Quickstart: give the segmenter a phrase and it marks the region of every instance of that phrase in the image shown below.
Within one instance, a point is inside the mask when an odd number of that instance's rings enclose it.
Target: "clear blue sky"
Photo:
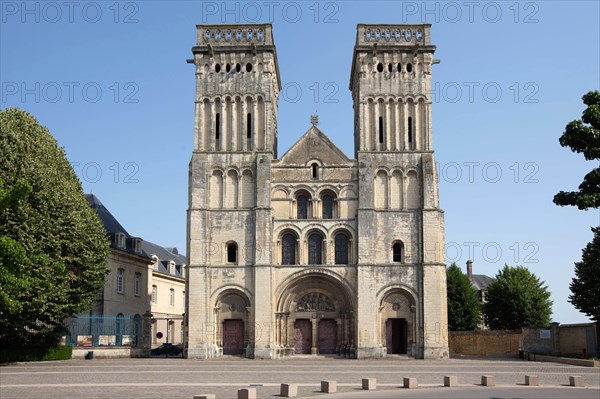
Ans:
[[[185,252],[188,165],[193,143],[194,66],[186,64],[196,39],[195,24],[205,23],[273,22],[283,90],[279,99],[279,155],[283,154],[310,126],[309,116],[317,110],[321,128],[349,157],[353,155],[353,112],[348,83],[357,23],[432,23],[432,41],[438,48],[435,58],[442,60],[433,70],[434,88],[433,123],[434,145],[439,166],[441,204],[446,213],[447,262],[456,261],[463,269],[468,258],[473,258],[475,272],[493,276],[504,263],[526,265],[549,285],[554,303],[554,319],[562,323],[588,321],[567,302],[574,261],[580,260],[581,250],[592,238],[590,227],[600,224],[600,212],[557,207],[552,202],[553,195],[562,189],[572,191],[595,165],[559,146],[558,139],[568,121],[580,118],[583,107],[581,95],[600,86],[600,13],[598,1],[483,2],[311,1],[206,2],[180,1],[118,1],[75,2],[1,1],[0,6],[0,108],[19,107],[31,112],[63,145],[86,191],[97,195],[131,234]]]

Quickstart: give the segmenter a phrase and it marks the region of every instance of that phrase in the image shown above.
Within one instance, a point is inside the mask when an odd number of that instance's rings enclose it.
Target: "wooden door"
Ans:
[[[318,330],[318,335],[319,343],[318,341],[319,354],[336,354],[337,334],[337,324],[335,320],[331,319],[324,319],[319,321]]]
[[[295,350],[297,354],[311,354],[312,336],[312,326],[310,320],[306,319],[299,319],[294,322],[294,328],[293,337]]]
[[[391,318],[386,321],[386,338],[387,354],[407,354],[407,323],[405,319],[391,319]]]
[[[244,338],[243,333],[244,329],[244,325],[242,320],[225,320],[223,323],[223,355],[239,355],[243,354],[243,350]]]

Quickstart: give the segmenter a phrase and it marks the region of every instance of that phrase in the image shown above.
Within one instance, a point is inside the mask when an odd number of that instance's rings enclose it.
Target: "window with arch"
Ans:
[[[325,219],[333,219],[334,211],[334,196],[329,193],[327,193],[322,196],[322,218]]]
[[[322,264],[322,249],[323,239],[320,234],[315,233],[309,234],[308,243],[308,264]]]
[[[404,262],[403,261],[403,257],[404,247],[402,242],[400,241],[394,243],[392,248],[393,262],[400,263]]]
[[[125,318],[123,314],[122,313],[118,313],[115,320],[115,331],[117,335],[122,335],[123,333],[124,324]]]
[[[349,264],[349,236],[345,233],[338,233],[335,237],[334,243],[335,245],[335,264]]]
[[[319,171],[318,164],[316,163],[312,163],[311,168],[312,179],[316,180],[319,179]]]
[[[297,201],[297,219],[308,219],[308,206],[309,198],[307,194],[302,193],[298,195],[296,199]]]
[[[282,236],[282,256],[281,265],[291,265],[296,264],[296,243],[297,241],[295,236],[291,233],[287,233]]]
[[[231,242],[227,244],[227,263],[233,263],[237,264],[238,262],[238,247],[237,243],[233,242]]]

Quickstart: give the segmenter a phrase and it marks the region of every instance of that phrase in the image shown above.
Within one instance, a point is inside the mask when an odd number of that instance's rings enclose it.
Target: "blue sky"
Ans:
[[[310,126],[310,114],[319,113],[319,127],[349,156],[353,155],[353,110],[348,84],[357,23],[432,23],[432,43],[438,46],[434,57],[442,62],[433,68],[433,137],[439,169],[441,206],[446,212],[446,261],[455,261],[464,269],[467,259],[474,259],[474,272],[493,276],[504,263],[525,265],[548,284],[554,303],[554,319],[562,323],[583,322],[588,319],[567,303],[574,262],[581,258],[581,250],[592,237],[590,227],[600,225],[600,212],[554,206],[551,199],[557,191],[574,189],[595,165],[559,146],[558,140],[567,122],[581,117],[583,93],[600,87],[600,10],[598,1],[481,2],[315,1],[200,2],[188,1],[76,1],[72,2],[4,1],[0,3],[0,108],[17,107],[27,110],[48,128],[65,150],[86,191],[97,195],[131,234],[165,246],[175,246],[185,252],[188,165],[193,143],[194,68],[186,63],[196,39],[195,24],[273,22],[283,90],[279,98],[279,155],[283,154]]]

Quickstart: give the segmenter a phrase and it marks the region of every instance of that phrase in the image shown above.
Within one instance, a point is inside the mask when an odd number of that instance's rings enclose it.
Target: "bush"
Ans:
[[[72,355],[72,348],[67,346],[56,346],[58,347],[46,348],[32,348],[6,349],[0,350],[0,363],[20,361],[42,361],[65,360],[71,359]]]

